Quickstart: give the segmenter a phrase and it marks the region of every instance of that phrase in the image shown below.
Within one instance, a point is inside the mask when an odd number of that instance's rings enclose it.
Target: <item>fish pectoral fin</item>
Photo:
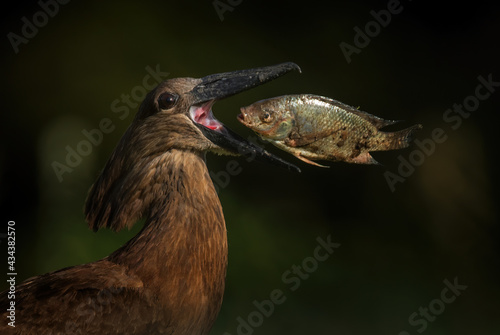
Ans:
[[[329,136],[336,132],[334,131],[336,130],[325,130],[325,131],[314,133],[306,134],[304,135],[294,134],[289,138],[285,139],[285,143],[290,146],[293,147],[298,147],[307,145]]]
[[[330,168],[330,166],[327,166],[319,164],[306,158],[299,153],[298,153],[293,155],[297,157],[297,158],[311,165],[313,165],[319,167],[326,168]]]
[[[380,165],[380,163],[375,160],[370,154],[369,152],[365,152],[351,159],[351,162],[359,164],[369,164]]]

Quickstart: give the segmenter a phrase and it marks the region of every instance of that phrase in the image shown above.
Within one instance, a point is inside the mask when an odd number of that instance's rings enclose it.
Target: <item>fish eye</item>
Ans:
[[[176,103],[178,99],[178,95],[171,93],[164,93],[159,96],[157,101],[160,108],[165,110],[168,109],[172,108]]]
[[[265,112],[261,115],[261,119],[262,121],[267,123],[272,121],[272,117],[271,113],[270,113],[266,111],[267,112]]]

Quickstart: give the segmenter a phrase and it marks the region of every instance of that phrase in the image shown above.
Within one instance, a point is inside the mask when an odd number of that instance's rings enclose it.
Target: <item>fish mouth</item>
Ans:
[[[250,125],[248,121],[247,123],[247,115],[244,111],[244,108],[241,108],[241,113],[237,115],[237,120],[241,123],[246,126],[248,126]]]
[[[237,120],[246,127],[252,130],[258,134],[260,135],[261,131],[262,130],[256,129],[257,123],[245,110],[249,107],[243,107],[241,108],[240,109],[240,114],[237,115]]]
[[[245,139],[227,127],[221,122],[215,118],[212,108],[216,101],[220,100],[268,82],[281,76],[293,70],[301,71],[298,65],[289,62],[271,66],[211,75],[201,78],[199,83],[190,91],[193,103],[189,109],[189,116],[193,122],[201,131],[206,138],[222,149],[232,154],[240,155],[250,157],[253,159],[280,166],[285,168],[291,171],[300,172],[298,167],[268,152]],[[240,120],[240,114],[237,119]]]

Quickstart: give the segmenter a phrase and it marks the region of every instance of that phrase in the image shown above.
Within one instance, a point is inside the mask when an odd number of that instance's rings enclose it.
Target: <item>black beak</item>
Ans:
[[[272,66],[215,74],[201,78],[202,82],[192,89],[191,93],[195,98],[195,104],[211,100],[219,100],[263,84],[279,77],[293,70],[301,71],[299,66],[292,62],[288,62]]]
[[[281,76],[293,70],[300,70],[299,66],[294,63],[288,62],[272,66],[215,74],[201,78],[201,82],[190,91],[193,101],[193,105],[202,105],[211,107],[213,101],[219,100],[233,95],[268,82]],[[298,167],[268,152],[243,138],[225,126],[219,127],[208,127],[201,123],[195,122],[198,127],[211,142],[230,152],[252,158],[258,160],[284,167],[291,171],[300,172]],[[220,121],[214,121],[221,125]],[[211,110],[207,111],[211,115]]]

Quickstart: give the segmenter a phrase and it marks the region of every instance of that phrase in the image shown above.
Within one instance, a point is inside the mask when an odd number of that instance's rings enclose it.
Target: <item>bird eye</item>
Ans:
[[[169,109],[173,107],[176,103],[178,99],[178,95],[170,93],[164,93],[160,95],[158,99],[158,104],[161,109]]]
[[[267,111],[265,112],[261,115],[261,119],[262,121],[267,123],[272,121],[272,115],[268,112]]]

